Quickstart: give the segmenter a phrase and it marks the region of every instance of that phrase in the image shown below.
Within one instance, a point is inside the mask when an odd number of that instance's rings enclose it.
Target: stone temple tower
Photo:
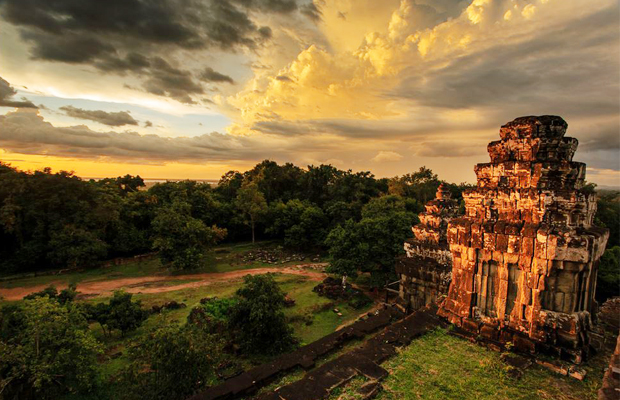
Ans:
[[[477,187],[464,193],[466,216],[450,221],[447,238],[453,258],[452,279],[447,298],[438,313],[464,329],[491,341],[513,344],[517,350],[527,352],[548,352],[577,363],[587,354],[591,321],[590,314],[596,307],[594,299],[598,261],[604,251],[608,236],[608,230],[592,226],[596,207],[596,195],[581,191],[585,178],[585,164],[571,161],[579,143],[575,138],[564,137],[568,124],[559,116],[520,117],[500,128],[500,140],[488,144],[491,162],[476,165]]]
[[[415,237],[409,239],[404,243],[405,255],[397,259],[396,266],[396,271],[400,278],[399,285],[399,295],[408,309],[413,311],[436,301],[441,294],[447,293],[452,267],[452,257],[447,240],[448,221],[457,216],[458,206],[455,200],[451,199],[451,194],[448,188],[442,183],[436,193],[436,198],[428,202],[425,206],[425,212],[419,214],[420,223],[411,228]]]

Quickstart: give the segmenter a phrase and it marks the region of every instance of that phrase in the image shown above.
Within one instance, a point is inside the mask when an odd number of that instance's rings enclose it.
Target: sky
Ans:
[[[569,124],[567,136],[578,138],[580,146],[573,160],[587,163],[587,180],[603,186],[620,186],[620,11],[616,0],[107,0],[0,0],[0,160],[27,171],[39,169],[68,170],[86,178],[130,174],[155,179],[217,179],[229,170],[245,171],[264,158],[301,166],[331,164],[339,168],[373,172],[378,178],[402,175],[426,166],[449,182],[475,182],[474,164],[489,161],[486,144],[499,138],[499,127],[515,118],[528,115],[560,114]]]

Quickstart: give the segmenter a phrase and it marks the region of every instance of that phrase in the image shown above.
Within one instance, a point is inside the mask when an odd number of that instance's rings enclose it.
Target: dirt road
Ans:
[[[218,273],[209,273],[169,276],[148,276],[116,279],[101,281],[88,281],[78,283],[77,291],[82,295],[89,296],[108,296],[115,290],[122,289],[130,293],[157,293],[173,291],[189,288],[194,288],[209,285],[215,283],[239,280],[246,275],[254,275],[268,273],[278,273],[305,276],[312,280],[321,281],[328,275],[304,264],[295,266],[279,267],[270,267],[240,270]],[[58,290],[65,288],[68,284],[62,280],[58,282],[50,282],[46,284],[26,287],[0,288],[0,296],[7,300],[19,300],[31,293],[39,291],[51,284],[55,285]],[[176,284],[169,282],[189,280],[193,281]],[[324,266],[324,264],[310,264],[314,266]]]

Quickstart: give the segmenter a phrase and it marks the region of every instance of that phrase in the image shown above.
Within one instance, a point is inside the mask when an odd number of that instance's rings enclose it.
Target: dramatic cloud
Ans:
[[[9,39],[0,44],[3,58],[16,65],[2,74],[12,81],[28,84],[32,92],[46,92],[47,96],[103,101],[98,110],[117,111],[119,102],[126,109],[157,122],[157,133],[173,137],[199,135],[198,126],[229,133],[170,139],[160,136],[95,132],[85,127],[64,127],[51,112],[41,112],[54,126],[33,117],[19,117],[31,130],[1,143],[17,153],[75,155],[84,158],[112,157],[119,160],[152,160],[256,159],[271,158],[303,164],[337,160],[342,166],[359,170],[370,169],[378,175],[393,176],[426,165],[450,181],[473,181],[473,164],[488,161],[485,144],[498,138],[498,126],[522,115],[560,114],[569,124],[568,134],[581,142],[574,160],[587,162],[595,179],[611,180],[611,171],[620,171],[620,97],[620,12],[617,0],[590,0],[586,8],[580,0],[169,0],[150,2],[137,0],[115,3],[86,2],[78,8],[72,0],[0,0],[0,15]],[[16,133],[17,115],[7,115],[2,124]],[[151,124],[143,123],[135,129],[143,134]],[[160,95],[185,104],[162,101]],[[40,136],[29,136],[31,132],[46,132]],[[91,108],[75,102],[75,108]],[[158,151],[152,143],[167,147]]]
[[[147,120],[147,121],[144,122],[144,126],[145,128],[149,128],[153,126],[153,123],[152,122]]]
[[[12,99],[17,93],[16,91],[7,81],[0,77],[0,106],[6,107],[29,108],[37,108],[33,103],[23,98],[22,101],[17,101]]]
[[[204,93],[204,90],[200,84],[195,82],[190,71],[178,69],[172,66],[161,57],[154,58],[150,67],[150,77],[144,82],[143,86],[146,91],[155,95],[166,96],[173,98],[183,103],[192,104],[194,102],[190,95]]]
[[[32,59],[73,64],[86,64],[110,73],[121,74],[133,73],[140,77],[146,76],[144,85],[147,91],[154,94],[171,97],[185,103],[192,103],[191,96],[202,92],[199,84],[191,80],[188,71],[170,74],[162,64],[171,62],[170,56],[181,51],[213,48],[228,52],[234,52],[240,49],[255,49],[272,36],[272,31],[269,27],[256,24],[253,19],[253,13],[289,14],[299,9],[295,0],[169,0],[153,1],[129,0],[106,2],[84,2],[77,6],[74,0],[5,0],[0,2],[0,15],[5,21],[19,27],[22,39],[28,44]],[[232,78],[219,74],[200,78],[212,82],[232,82]],[[173,90],[169,83],[178,83],[178,88]]]
[[[89,120],[97,122],[105,125],[112,126],[134,125],[138,125],[138,122],[131,116],[129,112],[124,111],[118,112],[107,112],[99,110],[86,110],[70,106],[64,106],[59,108],[60,110],[65,112],[66,115],[75,118]]]
[[[151,134],[141,135],[135,132],[97,132],[83,125],[64,127],[57,127],[48,122],[34,110],[20,110],[0,116],[0,148],[16,153],[27,154],[36,154],[87,159],[109,159],[122,162],[162,163],[175,162],[203,163],[210,161],[229,161],[248,160],[257,162],[265,158],[282,158],[291,153],[305,151],[309,154],[319,153],[343,146],[339,143],[327,144],[318,139],[294,140],[263,135],[240,137],[214,132],[193,137],[176,137],[172,138]]]
[[[94,158],[106,157],[118,160],[134,160],[138,159],[149,162],[176,161],[180,160],[196,162],[212,160],[243,159],[250,157],[262,147],[255,139],[234,137],[217,133],[213,133],[191,138],[184,137],[174,138],[167,138],[156,135],[140,135],[134,132],[96,132],[83,125],[68,127],[55,127],[34,112],[13,112],[0,117],[0,146],[8,150],[25,154],[43,154],[59,156]]]
[[[201,73],[200,77],[203,81],[210,82],[227,82],[233,84],[234,80],[229,76],[225,75],[213,70],[212,68],[208,67]]]
[[[306,4],[301,7],[301,13],[305,15],[309,18],[315,22],[319,22],[321,19],[322,13],[320,9],[313,0],[312,2]]]

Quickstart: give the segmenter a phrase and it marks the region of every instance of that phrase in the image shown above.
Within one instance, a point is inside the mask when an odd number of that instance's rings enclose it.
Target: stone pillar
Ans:
[[[500,128],[500,140],[488,144],[491,162],[476,165],[477,187],[463,193],[466,210],[464,217],[451,220],[449,224],[447,238],[453,258],[452,279],[447,298],[438,312],[453,323],[490,340],[513,344],[518,350],[531,352],[546,351],[578,364],[588,352],[588,334],[591,324],[590,314],[595,308],[594,296],[598,261],[604,251],[608,236],[608,230],[592,226],[596,205],[596,195],[581,190],[585,181],[585,164],[571,161],[579,143],[574,138],[564,137],[568,124],[560,117],[556,116],[519,117]]]

